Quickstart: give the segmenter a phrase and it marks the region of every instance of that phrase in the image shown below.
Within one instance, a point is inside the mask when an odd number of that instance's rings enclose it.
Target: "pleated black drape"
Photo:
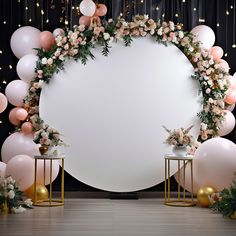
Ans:
[[[236,14],[235,0],[100,0],[95,2],[103,3],[107,5],[108,9],[108,13],[105,19],[111,18],[115,18],[120,15],[124,16],[127,20],[131,20],[133,15],[140,14],[147,14],[156,21],[158,19],[183,23],[186,30],[190,30],[195,26],[199,24],[205,24],[211,27],[214,31],[216,35],[216,45],[223,47],[225,54],[223,58],[229,62],[232,74],[236,71],[236,63],[235,56],[236,48],[231,46],[236,44],[235,26]],[[0,91],[4,93],[6,85],[11,81],[18,78],[15,71],[17,60],[11,51],[9,43],[11,35],[17,28],[27,25],[31,25],[43,30],[52,30],[56,28],[65,26],[65,22],[70,27],[78,23],[79,17],[79,12],[78,8],[81,0],[0,0]],[[0,146],[9,134],[15,128],[8,122],[8,113],[12,107],[9,105],[6,111],[0,115]],[[83,184],[66,174],[66,190],[92,190],[94,189]],[[227,138],[231,139],[232,141],[236,142],[236,131],[234,130]],[[151,189],[163,190],[163,186],[160,185]]]

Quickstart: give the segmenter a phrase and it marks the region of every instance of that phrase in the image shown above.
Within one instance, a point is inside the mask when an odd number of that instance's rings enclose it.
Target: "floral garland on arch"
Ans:
[[[214,61],[208,50],[201,49],[200,42],[198,42],[191,33],[183,31],[183,24],[175,24],[171,21],[167,22],[155,21],[146,15],[135,15],[132,22],[126,22],[124,18],[118,17],[116,21],[111,19],[104,23],[94,20],[89,27],[84,25],[74,26],[72,30],[67,29],[60,35],[56,36],[56,44],[48,52],[42,49],[38,49],[38,60],[36,66],[37,77],[30,83],[30,87],[27,95],[24,100],[24,106],[29,112],[30,120],[32,123],[35,133],[34,141],[43,145],[59,145],[63,144],[60,133],[43,122],[39,115],[39,102],[41,89],[44,83],[48,83],[53,75],[63,68],[65,61],[71,59],[80,60],[82,64],[86,64],[87,60],[94,59],[91,49],[97,45],[103,46],[102,53],[105,56],[109,55],[110,43],[115,40],[123,40],[126,47],[132,44],[132,37],[144,37],[148,35],[152,36],[157,42],[168,46],[169,43],[176,45],[187,57],[192,64],[195,70],[192,77],[199,81],[203,98],[202,102],[203,106],[202,110],[198,115],[202,121],[200,130],[199,141],[207,140],[212,137],[217,136],[219,127],[224,118],[224,109],[229,105],[223,101],[229,86],[229,74],[224,68],[220,67],[219,62]]]

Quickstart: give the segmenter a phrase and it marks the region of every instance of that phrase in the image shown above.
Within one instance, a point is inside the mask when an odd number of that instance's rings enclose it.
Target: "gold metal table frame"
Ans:
[[[64,161],[65,157],[63,156],[59,157],[57,156],[45,155],[39,156],[34,156],[35,162],[34,189],[34,199],[33,204],[34,206],[49,207],[60,206],[64,205]],[[49,193],[49,198],[45,200],[37,200],[36,186],[37,184],[37,168],[38,160],[43,160],[44,162],[44,184],[45,186],[46,170],[46,160],[49,160],[50,164],[50,174]],[[61,198],[59,199],[54,199],[52,195],[53,191],[52,190],[52,167],[53,161],[61,161]]]
[[[181,156],[165,155],[164,160],[165,158],[165,177],[164,204],[170,206],[174,206],[185,207],[197,205],[194,201],[193,194],[193,157],[191,156]],[[170,162],[173,161],[178,161],[178,173],[177,171],[178,179],[178,186],[177,199],[174,199],[170,197],[170,191],[171,193],[170,186]],[[185,165],[189,162],[190,162],[191,180],[191,198],[186,198],[186,192],[185,185],[186,181],[185,170]],[[181,161],[183,164],[183,181],[182,186],[183,187],[182,198],[181,195],[180,182],[181,174]]]

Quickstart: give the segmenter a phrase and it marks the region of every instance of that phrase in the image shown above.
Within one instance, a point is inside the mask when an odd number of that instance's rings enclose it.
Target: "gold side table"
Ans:
[[[164,199],[164,204],[170,206],[178,206],[182,207],[193,206],[197,204],[194,202],[193,193],[193,156],[183,156],[165,155],[164,160],[165,158],[165,186],[164,195],[165,201]],[[170,181],[170,175],[171,161],[178,161],[178,173],[177,171],[178,179],[178,188],[177,199],[175,199],[171,198]],[[189,162],[190,162],[191,174],[191,198],[186,198],[186,194],[185,183],[186,179],[185,172],[185,165]],[[183,181],[183,189],[182,193],[180,187],[181,169],[181,161],[183,164],[183,177],[182,175]]]
[[[34,157],[35,161],[35,165],[34,188],[34,198],[33,205],[37,206],[48,207],[60,206],[64,205],[64,161],[65,157],[64,156],[46,155],[37,155]],[[49,160],[50,164],[50,173],[49,194],[49,198],[45,200],[37,200],[36,188],[37,180],[37,174],[38,160],[43,160],[44,162],[44,184],[45,186],[46,167],[46,160]],[[52,167],[53,161],[61,161],[61,195],[60,193],[61,197],[60,199],[54,199],[52,195],[53,195],[52,186]]]

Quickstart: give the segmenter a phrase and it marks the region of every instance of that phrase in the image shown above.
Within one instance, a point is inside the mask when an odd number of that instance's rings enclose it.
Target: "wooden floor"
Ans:
[[[64,207],[45,208],[37,207],[22,214],[0,215],[0,235],[3,236],[80,236],[153,236],[161,235],[176,236],[184,235],[189,236],[201,236],[205,235],[210,236],[236,236],[236,220],[231,220],[225,219],[219,214],[214,213],[210,210],[196,207],[172,207],[163,205],[163,199],[152,199],[126,200],[92,199],[67,199]]]

